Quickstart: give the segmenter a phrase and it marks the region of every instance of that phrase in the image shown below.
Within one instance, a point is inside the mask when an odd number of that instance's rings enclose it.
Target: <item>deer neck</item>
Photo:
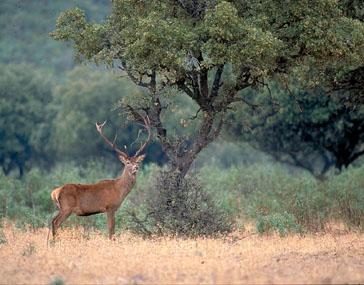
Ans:
[[[136,175],[131,173],[125,169],[124,170],[121,176],[117,179],[116,183],[116,187],[120,193],[121,195],[125,197],[132,189],[136,182]]]

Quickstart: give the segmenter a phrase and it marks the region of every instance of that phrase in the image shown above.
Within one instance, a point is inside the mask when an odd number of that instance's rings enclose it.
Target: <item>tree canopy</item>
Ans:
[[[54,28],[56,20],[60,12],[75,5],[83,9],[88,17],[92,17],[94,20],[99,21],[105,17],[109,11],[110,4],[109,0],[62,0],[64,1],[30,0],[24,1],[18,0],[2,0],[0,3],[0,38],[0,62],[7,64],[21,64],[25,62],[30,63],[34,66],[43,68],[58,74],[57,79],[63,79],[63,74],[74,67],[73,56],[73,51],[60,44],[55,42],[49,36],[49,32]]]
[[[149,1],[113,0],[113,6],[110,14],[106,20],[100,24],[86,20],[84,11],[77,8],[70,9],[62,13],[58,19],[56,28],[51,34],[53,38],[70,43],[76,51],[76,60],[104,63],[109,67],[119,68],[136,84],[146,89],[143,97],[136,100],[131,96],[130,101],[125,97],[120,106],[132,111],[141,110],[148,114],[166,153],[170,160],[173,169],[179,169],[184,176],[192,162],[200,151],[220,135],[222,127],[226,121],[226,114],[233,108],[238,108],[241,103],[257,107],[245,97],[241,91],[247,88],[265,88],[270,80],[277,80],[287,87],[292,77],[309,85],[323,84],[334,78],[333,74],[339,78],[359,68],[364,57],[364,23],[344,11],[342,2],[334,0],[312,0],[298,1],[286,0],[236,1],[206,0],[202,1],[180,0]],[[161,114],[167,112],[169,105],[164,100],[181,92],[192,99],[198,107],[195,117],[184,119],[187,124],[192,121],[198,124],[197,130],[188,142],[175,137],[164,127]]]
[[[45,107],[44,102],[50,102],[52,98],[51,78],[47,77],[44,73],[34,70],[31,66],[27,65],[11,66],[13,65],[0,65],[0,135],[1,139],[0,156],[0,163],[6,175],[13,169],[17,169],[21,175],[25,166],[32,161],[40,161],[45,158],[42,149],[48,145],[43,145],[45,137],[49,129],[44,119],[52,117],[51,110]]]
[[[288,92],[277,88],[277,85],[273,85],[271,90],[274,96],[274,102],[265,94],[257,94],[253,102],[263,104],[259,112],[253,112],[250,108],[245,108],[236,114],[241,120],[246,122],[246,128],[232,127],[233,133],[240,139],[247,140],[255,147],[273,156],[276,160],[306,169],[318,178],[324,178],[325,173],[333,166],[340,170],[344,167],[347,167],[359,157],[364,154],[364,109],[356,109],[355,105],[345,105],[340,102],[340,93],[330,97],[320,88],[310,92],[294,89],[295,97],[294,101]]]

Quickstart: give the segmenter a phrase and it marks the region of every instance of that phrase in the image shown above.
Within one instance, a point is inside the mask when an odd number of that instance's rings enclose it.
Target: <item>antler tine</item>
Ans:
[[[104,135],[102,131],[102,130],[105,125],[107,121],[106,120],[100,125],[98,125],[97,121],[96,124],[96,128],[99,133],[105,142],[115,151],[120,155],[124,157],[128,157],[128,155],[120,150],[116,147],[116,143],[117,135],[115,135],[113,142],[112,144]]]
[[[151,137],[151,123],[149,118],[147,114],[146,117],[142,116],[140,113],[136,113],[140,116],[139,117],[143,119],[144,123],[144,124],[137,122],[137,124],[145,128],[148,132],[148,137],[146,141],[141,146],[137,152],[135,153],[134,158],[138,156],[145,148],[149,142]]]

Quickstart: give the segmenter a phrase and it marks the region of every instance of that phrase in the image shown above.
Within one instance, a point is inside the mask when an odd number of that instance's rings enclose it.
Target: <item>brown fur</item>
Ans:
[[[136,180],[136,174],[138,170],[138,163],[144,159],[145,155],[141,155],[135,158],[131,158],[119,157],[121,161],[125,164],[124,170],[120,178],[101,181],[95,184],[67,184],[52,190],[51,197],[59,209],[59,213],[52,221],[52,230],[53,238],[56,234],[56,231],[65,220],[73,213],[79,216],[86,216],[106,212],[107,216],[107,221],[110,240],[114,234],[115,222],[115,213],[118,209],[135,184]]]
[[[146,140],[136,152],[132,158],[126,153],[117,148],[115,144],[116,140],[116,135],[113,142],[110,142],[104,135],[102,130],[107,121],[100,125],[96,124],[96,128],[102,138],[114,151],[118,153],[119,159],[125,166],[122,174],[120,178],[109,180],[104,180],[94,184],[67,184],[53,190],[51,194],[52,199],[59,209],[59,213],[52,221],[52,233],[54,238],[57,230],[64,221],[73,213],[79,216],[87,216],[106,212],[107,216],[107,221],[110,240],[114,234],[115,222],[115,213],[118,209],[135,184],[136,180],[136,174],[138,170],[138,163],[143,161],[146,155],[140,155],[150,140],[151,136],[151,123],[148,116],[144,117],[140,114],[134,111],[133,113],[137,120],[142,120],[144,124],[138,122],[137,124],[145,128],[148,132],[148,136]]]

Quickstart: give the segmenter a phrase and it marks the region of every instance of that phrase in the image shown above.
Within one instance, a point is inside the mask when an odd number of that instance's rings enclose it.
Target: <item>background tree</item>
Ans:
[[[232,107],[239,108],[238,104],[242,103],[257,107],[242,96],[241,91],[251,87],[265,87],[268,80],[276,78],[287,85],[291,76],[312,84],[319,84],[320,74],[330,69],[349,71],[359,67],[358,59],[364,58],[364,25],[359,21],[343,15],[337,2],[332,0],[296,1],[220,1],[216,0],[196,1],[144,1],[114,0],[111,13],[107,20],[101,24],[87,22],[83,11],[77,8],[70,9],[60,15],[56,28],[52,35],[55,39],[65,41],[72,44],[76,51],[76,60],[80,61],[105,62],[109,67],[118,66],[136,84],[146,89],[144,96],[135,100],[124,98],[120,105],[132,115],[137,110],[144,110],[149,116],[165,151],[171,163],[172,170],[178,170],[184,176],[199,152],[219,136],[225,122],[226,114]],[[161,115],[169,111],[165,99],[178,93],[182,93],[193,100],[198,110],[193,118],[197,125],[197,130],[188,141],[172,135],[165,127]],[[192,121],[186,118],[184,122],[188,125]]]
[[[63,74],[74,67],[73,56],[73,51],[65,48],[65,45],[58,44],[49,38],[49,32],[54,28],[54,24],[60,12],[69,7],[76,5],[84,10],[87,15],[98,21],[104,18],[110,10],[110,1],[100,0],[66,0],[62,1],[30,0],[25,1],[17,0],[2,0],[0,3],[0,38],[0,62],[8,64],[20,64],[26,62],[30,63],[35,66],[38,66],[58,74],[57,79],[64,79]]]
[[[28,65],[6,65],[0,64],[0,136],[1,140],[0,155],[0,163],[5,174],[7,174],[12,170],[18,170],[21,177],[25,168],[31,163],[39,164],[47,160],[47,151],[49,144],[44,140],[49,129],[47,125],[43,124],[46,118],[50,119],[52,115],[47,105],[52,99],[51,78],[47,76],[42,72]]]
[[[322,178],[332,165],[341,171],[342,167],[347,167],[359,157],[364,154],[364,110],[356,110],[355,106],[342,104],[339,94],[331,99],[321,90],[317,90],[310,93],[306,91],[293,90],[297,100],[293,100],[288,92],[273,87],[274,101],[270,101],[269,97],[261,94],[255,97],[256,102],[265,105],[261,112],[255,114],[249,109],[239,111],[240,120],[246,121],[247,129],[235,128],[235,133],[239,139],[247,140],[255,147],[273,156],[276,160],[306,169],[318,178]]]
[[[104,132],[107,137],[112,138],[118,133],[117,143],[125,145],[129,147],[134,142],[130,140],[137,137],[137,128],[134,127],[122,128],[127,123],[121,119],[119,115],[119,111],[115,110],[117,101],[127,94],[133,92],[137,92],[136,88],[125,82],[125,80],[119,80],[112,74],[107,74],[83,68],[78,68],[68,73],[68,79],[66,83],[57,87],[54,95],[55,99],[53,103],[56,109],[56,116],[52,124],[53,130],[51,137],[51,143],[56,154],[58,160],[75,160],[79,162],[84,162],[93,157],[99,159],[106,156],[109,161],[114,161],[118,167],[120,164],[113,151],[100,139],[95,127],[95,122],[101,123],[107,120],[108,122]],[[163,161],[163,153],[158,145],[151,143],[148,147],[150,155],[148,155],[148,161]]]

